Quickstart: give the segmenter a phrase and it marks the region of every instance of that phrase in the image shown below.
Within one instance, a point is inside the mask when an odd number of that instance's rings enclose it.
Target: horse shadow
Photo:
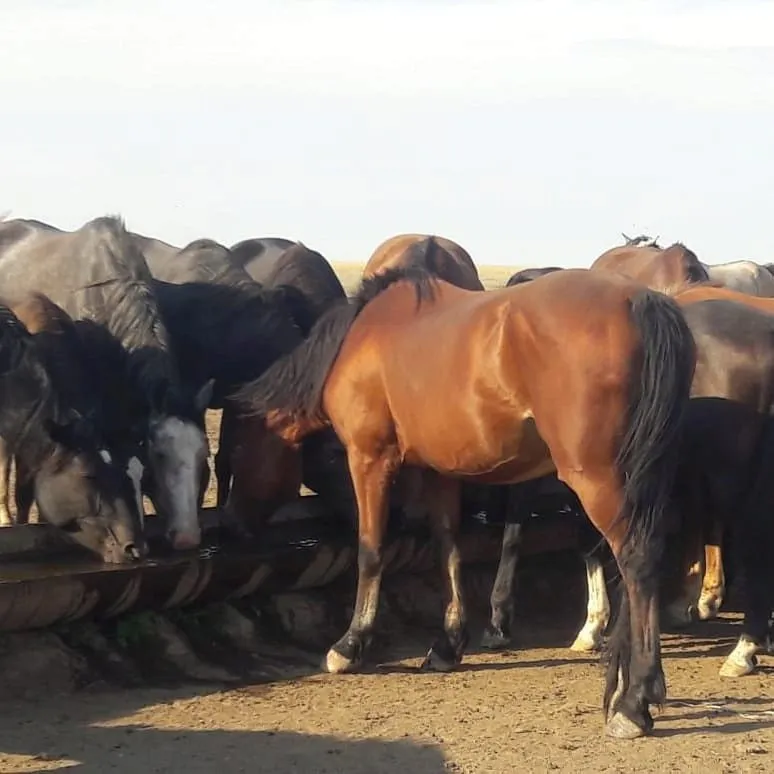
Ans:
[[[371,774],[386,774],[401,770],[425,774],[442,774],[448,770],[444,756],[438,747],[409,740],[347,739],[327,734],[312,734],[270,729],[252,730],[195,729],[198,719],[193,715],[188,727],[159,728],[124,718],[136,708],[136,700],[131,692],[112,694],[98,702],[99,710],[76,705],[70,713],[57,706],[53,713],[45,711],[34,722],[18,717],[16,727],[7,729],[9,718],[4,718],[0,762],[12,762],[15,756],[26,756],[25,765],[39,764],[39,772],[62,768],[68,772],[134,774],[141,771],[147,774],[157,774],[184,771],[188,774],[211,774],[214,770],[225,774],[247,771],[261,773],[308,771],[333,774],[353,774],[367,770]],[[111,715],[126,719],[117,722],[110,719]]]

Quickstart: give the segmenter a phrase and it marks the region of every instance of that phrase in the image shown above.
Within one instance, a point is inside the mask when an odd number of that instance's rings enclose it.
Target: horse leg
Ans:
[[[683,627],[692,623],[697,616],[697,607],[699,600],[703,575],[704,537],[702,530],[688,522],[680,536],[681,544],[681,555],[680,572],[681,586],[680,593],[665,607],[665,616],[670,625],[677,627]]]
[[[607,720],[606,733],[613,738],[632,739],[652,731],[653,720],[649,710],[649,704],[663,704],[666,692],[666,683],[661,663],[658,600],[658,576],[653,567],[652,558],[646,552],[653,551],[660,556],[661,547],[656,544],[635,550],[625,550],[626,523],[618,520],[619,513],[625,513],[623,493],[617,477],[599,480],[571,473],[565,478],[560,470],[560,478],[574,489],[591,521],[604,534],[616,560],[624,587],[619,605],[618,615],[608,647],[609,657],[605,697]],[[654,535],[654,541],[660,541],[662,536]]]
[[[725,595],[725,578],[722,555],[722,540],[723,532],[722,523],[717,519],[713,519],[710,528],[707,542],[704,548],[705,554],[705,572],[698,605],[698,616],[700,620],[709,620],[717,617]]]
[[[604,542],[583,511],[578,501],[576,509],[583,520],[579,527],[579,547],[583,555],[587,584],[587,611],[586,620],[569,649],[578,652],[591,652],[599,650],[602,644],[603,634],[609,624],[611,609],[604,570],[603,555],[605,551]]]
[[[586,621],[569,649],[578,652],[590,652],[600,650],[602,643],[603,634],[609,623],[611,612],[602,560],[597,550],[584,555],[588,594]]]
[[[227,502],[231,480],[231,469],[230,456],[233,439],[233,419],[231,407],[227,403],[222,410],[219,431],[218,449],[214,459],[214,465],[217,488],[216,499],[216,507],[221,510]]]
[[[13,458],[8,452],[7,446],[4,439],[0,438],[0,526],[10,526],[15,523],[10,510],[10,481]]]
[[[17,524],[26,524],[30,523],[30,513],[34,500],[34,489],[33,482],[26,469],[17,458],[16,463],[16,480],[15,493],[17,520]],[[37,520],[40,521],[39,514]]]
[[[469,639],[464,601],[462,591],[461,558],[457,540],[459,529],[461,505],[461,482],[427,471],[425,479],[425,487],[432,526],[440,542],[441,557],[447,589],[447,604],[444,619],[444,632],[432,645],[423,662],[422,669],[437,671],[450,671],[460,663]]]
[[[358,577],[355,607],[348,631],[329,649],[324,666],[331,673],[340,673],[355,670],[362,662],[366,650],[370,643],[376,618],[383,565],[382,545],[388,521],[388,492],[392,477],[399,464],[397,456],[385,455],[375,458],[365,458],[353,449],[348,449],[348,460],[358,508],[359,543],[358,556]]]
[[[493,650],[507,649],[512,643],[512,623],[514,611],[514,594],[516,583],[516,574],[523,529],[523,522],[525,514],[523,484],[507,486],[506,495],[507,499],[501,555],[490,598],[491,615],[490,620],[482,635],[481,646]]]
[[[772,552],[774,548],[774,522],[771,518],[771,510],[774,503],[774,487],[770,481],[772,467],[774,463],[774,424],[765,433],[758,456],[756,475],[738,517],[737,528],[734,533],[734,546],[739,558],[739,566],[744,576],[745,599],[742,632],[737,644],[720,669],[720,675],[724,677],[741,677],[753,672],[757,664],[757,653],[765,650],[769,640],[769,620],[772,609],[772,589],[774,585],[774,569],[772,565]]]

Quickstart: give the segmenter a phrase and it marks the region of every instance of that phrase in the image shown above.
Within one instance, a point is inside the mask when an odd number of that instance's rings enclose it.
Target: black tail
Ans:
[[[641,335],[642,346],[640,366],[631,375],[631,384],[628,423],[618,455],[617,466],[624,480],[624,509],[620,517],[628,520],[620,561],[635,569],[643,583],[656,586],[676,468],[679,460],[679,447],[695,365],[696,350],[693,337],[680,309],[672,299],[656,291],[646,290],[631,300],[631,320]],[[626,592],[622,590],[618,617],[608,645],[607,659],[608,665],[603,709],[607,713],[621,674],[623,691],[628,690],[630,658],[630,610]],[[663,704],[665,689],[663,684],[653,686],[654,695],[648,698],[654,703]]]
[[[413,261],[407,266],[388,270],[363,280],[357,293],[350,299],[343,299],[319,318],[304,341],[287,355],[279,359],[256,380],[245,384],[230,397],[243,415],[264,415],[273,409],[316,422],[325,422],[321,416],[322,390],[348,331],[357,316],[367,304],[395,283],[405,280],[414,286],[418,303],[433,296],[434,277],[422,266]]]

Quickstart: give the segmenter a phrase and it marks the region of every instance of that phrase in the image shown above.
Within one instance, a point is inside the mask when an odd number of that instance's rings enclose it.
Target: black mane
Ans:
[[[144,397],[151,413],[179,415],[188,418],[195,413],[183,394],[169,336],[152,289],[152,276],[143,256],[119,216],[105,216],[92,221],[83,227],[99,246],[105,265],[97,269],[109,269],[110,277],[96,279],[85,288],[89,305],[101,311],[98,319],[128,352],[128,377]]]
[[[263,416],[272,410],[278,410],[315,421],[323,421],[320,414],[322,392],[325,382],[350,326],[365,306],[393,285],[402,281],[410,283],[414,288],[418,305],[435,297],[434,291],[437,278],[417,261],[428,247],[421,243],[407,266],[389,269],[362,280],[359,288],[353,297],[341,301],[329,309],[317,322],[306,339],[288,355],[278,360],[258,379],[245,385],[234,393],[232,399],[244,414]]]

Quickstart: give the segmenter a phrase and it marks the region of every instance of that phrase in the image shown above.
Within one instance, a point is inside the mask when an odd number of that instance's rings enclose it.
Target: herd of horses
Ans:
[[[652,730],[651,706],[663,704],[667,692],[660,654],[659,592],[668,568],[682,586],[669,610],[683,619],[717,616],[726,589],[722,549],[729,534],[745,589],[743,632],[720,672],[735,677],[752,672],[768,641],[773,603],[774,489],[774,267],[745,262],[708,267],[681,243],[664,248],[642,236],[604,252],[588,270],[551,267],[516,272],[503,288],[486,290],[468,251],[440,235],[402,234],[380,244],[366,265],[359,288],[349,297],[326,258],[297,241],[275,238],[249,239],[229,247],[204,238],[181,248],[128,231],[120,217],[100,217],[69,233],[35,220],[0,220],[0,524],[25,523],[34,502],[41,517],[108,562],[133,562],[147,555],[142,497],[151,499],[172,550],[194,550],[202,540],[198,514],[209,479],[205,410],[222,409],[216,467],[217,503],[228,531],[256,536],[279,507],[298,498],[302,483],[317,493],[330,517],[359,530],[358,588],[350,627],[325,657],[328,672],[357,669],[374,634],[386,531],[394,519],[428,518],[440,544],[447,603],[442,629],[423,662],[426,669],[450,670],[460,663],[469,640],[458,538],[466,500],[484,499],[506,522],[484,645],[497,649],[511,644],[514,580],[524,525],[541,493],[557,492],[587,517],[588,616],[572,648],[598,650],[611,617],[602,557],[609,550],[623,581],[613,629],[605,644],[607,673],[603,704],[607,735],[627,740]],[[16,469],[15,510],[10,507],[11,462]]]

